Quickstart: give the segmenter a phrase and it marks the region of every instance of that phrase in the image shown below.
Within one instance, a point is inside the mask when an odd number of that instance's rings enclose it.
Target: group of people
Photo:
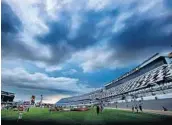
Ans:
[[[138,104],[134,103],[132,106],[132,111],[133,113],[136,109],[137,114],[139,111],[139,109],[142,113],[143,109],[142,111],[142,106],[143,104],[141,100],[140,100]]]
[[[96,105],[96,109],[97,115],[100,113],[102,113],[104,108],[103,105],[104,104],[98,104],[100,105]]]

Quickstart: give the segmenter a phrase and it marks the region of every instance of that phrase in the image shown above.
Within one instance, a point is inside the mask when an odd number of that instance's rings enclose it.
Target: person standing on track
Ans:
[[[96,106],[97,116],[99,114],[100,110],[100,109],[99,105]]]
[[[135,105],[134,101],[132,100],[130,101],[133,101],[132,104],[132,112],[134,113],[135,106],[133,105]]]
[[[135,108],[138,114],[138,107],[136,103]]]
[[[141,100],[139,102],[139,108],[142,113],[142,104],[143,104]]]
[[[49,106],[49,113],[52,113],[52,108],[53,107]]]
[[[19,111],[18,119],[17,122],[20,122],[22,119],[22,115],[23,115],[22,111]]]
[[[103,103],[101,106],[101,114],[103,111]]]
[[[101,114],[103,111],[104,107],[103,106],[103,102],[101,102],[100,107]]]
[[[27,112],[29,112],[30,108],[29,106],[27,109]]]
[[[134,105],[132,105],[132,112],[134,112]]]

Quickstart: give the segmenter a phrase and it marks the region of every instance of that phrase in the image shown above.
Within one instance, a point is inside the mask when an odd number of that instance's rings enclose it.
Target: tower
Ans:
[[[43,95],[41,95],[40,106],[41,108],[42,106]]]

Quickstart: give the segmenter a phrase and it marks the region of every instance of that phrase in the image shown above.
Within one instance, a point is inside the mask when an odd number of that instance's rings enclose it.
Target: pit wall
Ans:
[[[166,109],[172,111],[172,97],[170,98],[165,99],[149,100],[144,100],[142,101],[142,105],[143,109],[158,110],[163,110],[163,107],[168,108]],[[132,107],[132,105],[136,105],[137,104],[138,106],[139,102],[137,100],[134,104],[134,102],[123,102],[117,103],[117,108],[126,108],[131,109]],[[116,104],[114,103],[112,104],[108,104],[108,107],[111,107],[116,108]]]

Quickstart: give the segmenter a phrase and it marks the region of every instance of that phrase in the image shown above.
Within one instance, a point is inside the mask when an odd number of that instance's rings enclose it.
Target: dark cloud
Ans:
[[[17,59],[15,58],[26,60],[39,61],[44,61],[42,62],[50,61],[45,57],[43,57],[43,56],[39,54],[35,54],[38,50],[27,44],[28,43],[23,40],[25,39],[21,39],[20,33],[21,33],[23,29],[23,25],[20,19],[19,18],[7,3],[3,2],[1,4],[2,8],[1,12],[2,16],[1,19],[2,25],[1,23],[2,29],[1,35],[2,53],[2,58],[8,58]],[[33,42],[31,41],[30,41],[28,42]]]
[[[110,17],[112,18],[116,16],[117,16],[117,10],[115,9],[111,10],[109,10],[105,12],[99,12],[91,11],[83,12],[81,16],[81,24],[76,32],[76,36],[75,34],[74,37],[70,38],[69,35],[72,31],[71,30],[72,22],[72,18],[70,14],[64,12],[62,17],[61,17],[60,21],[49,21],[47,24],[49,28],[50,31],[47,33],[43,35],[39,35],[35,37],[41,44],[44,44],[50,47],[51,48],[52,56],[53,56],[49,62],[47,63],[51,64],[55,64],[60,63],[71,57],[72,53],[77,51],[94,45],[101,40],[105,31],[100,29],[100,31],[99,36],[95,37],[95,35],[98,29],[97,28],[97,23],[101,21],[102,21],[102,19],[106,17]]]
[[[69,32],[69,27],[67,23],[69,21],[59,23],[60,22],[54,22],[54,21],[50,23],[49,22],[48,26],[50,30],[47,34],[38,36],[36,36],[36,39],[41,43],[45,44],[49,44],[54,45],[67,39],[67,36]]]
[[[60,42],[54,45],[52,44],[53,45],[49,45],[51,52],[52,57],[47,61],[46,62],[47,64],[52,65],[56,65],[60,63],[62,63],[71,57],[71,53],[75,52],[74,51],[74,50],[68,43],[64,42]]]
[[[152,16],[152,18],[148,17],[148,15],[140,13],[136,13],[134,9],[141,5],[137,2],[129,2],[124,6],[129,6],[123,8],[129,8],[129,12],[134,13],[132,16],[122,22],[125,24],[125,28],[115,33],[111,32],[114,27],[115,22],[118,17],[127,11],[120,6],[108,9],[103,9],[98,11],[92,10],[84,10],[76,13],[81,19],[78,29],[75,31],[71,30],[72,24],[72,14],[64,9],[59,16],[61,18],[58,20],[47,20],[46,24],[49,30],[48,32],[35,36],[33,39],[38,41],[41,45],[45,45],[50,51],[52,57],[48,57],[38,54],[42,50],[37,50],[33,48],[27,44],[18,36],[17,32],[23,28],[22,24],[20,20],[6,3],[2,3],[2,53],[3,57],[15,57],[25,59],[23,60],[39,61],[52,65],[62,63],[71,57],[72,53],[83,49],[83,50],[99,43],[104,39],[111,38],[109,42],[109,47],[114,49],[114,55],[112,61],[115,59],[121,61],[128,61],[132,60],[137,59],[141,56],[147,57],[147,56],[157,52],[169,49],[171,43],[172,37],[172,33],[169,28],[172,23],[172,15],[164,15],[156,17]],[[109,22],[105,25],[101,27],[97,27],[97,24],[101,22],[107,18],[111,18],[110,24]],[[165,5],[170,7],[171,3],[170,0],[166,0],[164,3]],[[40,16],[45,18],[47,14],[40,10]],[[76,32],[75,36],[69,37],[71,32]],[[39,9],[45,8],[42,5]],[[146,12],[147,14],[150,12]]]
[[[69,33],[72,32],[71,29],[72,23],[72,19],[71,15],[68,15],[71,13],[64,13],[62,19],[58,22],[48,22],[48,24],[50,31],[46,34],[42,36],[36,36],[37,40],[42,43],[44,44],[48,44],[53,45],[66,40],[67,44],[76,49],[80,49],[85,48],[89,46],[93,45],[99,40],[95,38],[96,29],[96,25],[100,20],[101,22],[102,18],[106,17],[105,12],[101,12],[87,11],[88,12],[83,12],[81,16],[81,24],[77,31],[76,32],[76,36],[72,37],[74,38],[69,38]],[[112,15],[113,12],[110,12],[109,15]]]
[[[121,61],[131,62],[141,58],[143,59],[157,52],[161,52],[166,50],[170,50],[170,47],[172,43],[172,30],[171,28],[167,26],[172,24],[172,20],[171,15],[166,15],[165,17],[155,18],[154,19],[144,18],[141,15],[139,16],[134,15],[125,21],[125,28],[123,29],[119,32],[114,35],[113,36],[110,43],[110,47],[114,47],[116,54],[113,56]],[[171,30],[171,32],[168,33],[168,30]]]
[[[1,41],[2,47],[2,57],[9,57],[7,56],[14,57],[19,57],[17,56],[24,58],[22,59],[26,59],[28,57],[32,57],[32,54],[29,47],[22,42],[21,41],[19,36],[18,38],[18,34],[20,30],[21,32],[23,27],[22,23],[18,17],[13,11],[9,5],[7,3],[3,2],[1,4],[2,9],[1,12],[2,16],[1,19],[2,25],[1,23],[2,28],[1,37],[2,43]]]
[[[98,39],[94,38],[94,34],[96,31],[96,21],[97,23],[96,18],[97,18],[95,15],[95,17],[91,15],[89,16],[87,16],[83,17],[84,22],[81,25],[77,32],[77,33],[76,37],[67,40],[69,44],[73,46],[78,49],[85,48],[89,46],[93,45],[98,41],[96,40]]]
[[[7,32],[16,33],[20,30],[21,30],[22,26],[22,24],[20,20],[17,16],[12,10],[10,6],[6,3],[2,2],[1,5],[2,9],[1,7],[1,24],[2,28],[1,26],[1,31],[7,33]]]
[[[18,34],[9,33],[5,33],[3,32],[1,33],[2,37],[1,35],[2,43],[2,57],[5,58],[14,58],[12,59],[18,58],[26,60],[39,61],[48,61],[48,60],[45,56],[37,54],[34,53],[37,53],[37,49],[33,49],[32,47],[28,45],[20,39],[21,38],[16,35]]]
[[[101,11],[95,12],[97,11],[87,11],[82,18],[84,21],[81,25],[78,31],[77,30],[77,35],[74,39],[70,40],[68,40],[69,44],[73,45],[76,48],[81,49],[79,48],[83,49],[87,47],[95,45],[98,42],[103,39],[105,32],[110,27],[102,27],[101,29],[97,27],[97,24],[107,17],[111,18],[111,20],[115,20],[113,19],[119,14],[117,10],[116,9],[112,9],[112,10]],[[98,36],[96,36],[96,33],[99,32]]]

